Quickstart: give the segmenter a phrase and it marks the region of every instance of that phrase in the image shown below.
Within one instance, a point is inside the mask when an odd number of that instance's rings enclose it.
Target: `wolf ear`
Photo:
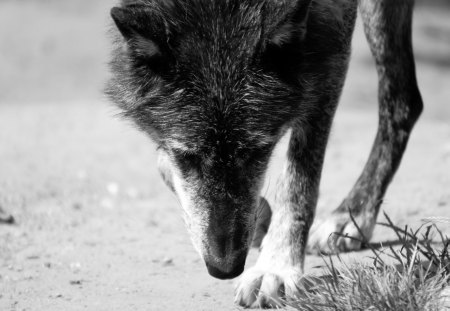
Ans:
[[[285,17],[269,35],[269,42],[276,46],[281,46],[287,43],[297,40],[301,41],[305,38],[307,29],[307,24],[309,12],[312,0],[297,0],[297,3],[293,7],[291,11],[287,13]]]
[[[111,9],[111,16],[120,32],[127,42],[131,50],[138,56],[149,58],[158,57],[163,55],[167,46],[167,28],[162,18],[153,12],[150,8],[142,6],[132,6],[124,8],[115,7]]]
[[[301,60],[303,56],[302,50],[303,42],[307,33],[308,16],[312,0],[298,0],[291,8],[281,21],[276,24],[276,26],[269,30],[265,36],[264,44],[262,44],[262,52],[260,56],[261,65],[267,70],[271,72],[276,73],[287,82],[297,84],[298,82],[298,70],[302,63]]]

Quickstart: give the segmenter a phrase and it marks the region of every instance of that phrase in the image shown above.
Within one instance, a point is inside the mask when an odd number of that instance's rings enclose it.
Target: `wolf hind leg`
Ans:
[[[423,104],[417,84],[414,59],[411,39],[412,27],[412,13],[414,4],[414,0],[384,0],[380,1],[366,0],[360,0],[359,4],[365,31],[375,61],[379,79],[379,118],[378,131],[368,160],[362,173],[351,191],[341,204],[326,221],[314,225],[311,231],[308,250],[312,252],[333,253],[358,249],[361,247],[361,230],[366,239],[370,239],[375,225],[378,212],[387,188],[399,166],[413,127],[422,112]],[[359,229],[352,222],[349,213],[353,214]],[[334,232],[342,233],[330,239]],[[345,234],[357,239],[344,238]]]

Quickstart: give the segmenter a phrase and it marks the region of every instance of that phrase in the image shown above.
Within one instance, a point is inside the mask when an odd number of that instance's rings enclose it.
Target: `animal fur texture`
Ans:
[[[366,237],[371,236],[383,195],[399,164],[411,130],[422,109],[421,97],[417,86],[411,40],[412,0],[161,0],[125,0],[110,12],[118,30],[111,64],[112,74],[106,93],[140,129],[148,134],[158,146],[160,171],[165,183],[179,196],[187,227],[194,245],[204,260],[211,276],[224,279],[236,277],[243,272],[246,256],[256,231],[255,243],[267,232],[262,242],[260,256],[255,266],[245,272],[236,288],[236,303],[248,307],[270,307],[282,305],[282,300],[296,295],[296,283],[302,276],[305,251],[332,253],[360,248],[360,243],[340,237],[329,239],[333,232],[344,233],[356,238],[362,237],[349,218],[351,211]],[[331,125],[347,72],[358,2],[369,42],[375,59],[380,80],[379,89],[380,115],[379,129],[371,154],[362,174],[345,200],[325,222],[318,223],[309,234],[314,217],[324,156]],[[260,193],[269,159],[278,140],[290,128],[291,134],[286,165],[281,179],[275,204],[270,208]]]

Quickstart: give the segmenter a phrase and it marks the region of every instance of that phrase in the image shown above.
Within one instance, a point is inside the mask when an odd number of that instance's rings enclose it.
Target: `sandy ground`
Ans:
[[[12,213],[18,222],[12,226],[0,225],[0,310],[238,310],[233,304],[233,281],[221,281],[211,278],[190,243],[182,222],[177,201],[158,177],[154,147],[145,136],[114,116],[116,111],[100,97],[88,100],[29,101],[15,102],[12,95],[6,95],[0,103],[0,206]],[[382,207],[398,225],[419,226],[425,216],[450,216],[450,115],[450,31],[447,12],[418,9],[416,24],[416,44],[419,78],[427,109],[414,132],[402,165],[391,186]],[[323,175],[318,216],[323,217],[340,203],[360,172],[369,152],[376,128],[376,76],[360,28],[355,36],[355,54],[348,81],[333,129]],[[282,164],[286,145],[284,139],[273,157],[265,189],[269,201],[273,200],[274,186]],[[373,241],[391,241],[395,236],[378,226]],[[319,257],[308,256],[306,264],[308,274],[323,262]],[[343,257],[361,259],[368,255],[367,251],[348,254]],[[257,252],[251,252],[247,266],[256,260]],[[1,76],[2,86],[9,85],[6,77]],[[448,226],[442,229],[450,233]]]

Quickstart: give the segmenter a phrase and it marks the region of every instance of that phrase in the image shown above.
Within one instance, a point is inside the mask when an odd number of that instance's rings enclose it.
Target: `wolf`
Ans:
[[[413,127],[423,108],[421,96],[417,85],[411,35],[413,0],[124,0],[110,11],[116,35],[111,64],[112,75],[106,91],[110,99],[143,131],[156,143],[159,156],[158,165],[163,179],[181,202],[185,222],[194,246],[204,261],[211,276],[221,279],[235,278],[243,272],[247,254],[256,231],[259,240],[265,235],[260,246],[260,254],[255,266],[245,271],[236,288],[236,303],[246,307],[267,307],[282,306],[284,299],[297,295],[297,283],[302,275],[306,251],[332,253],[355,250],[361,247],[360,238],[370,239],[384,194],[399,165]],[[331,125],[344,83],[351,52],[351,42],[358,6],[379,76],[379,123],[377,135],[367,163],[353,188],[337,209],[309,233],[314,217],[323,162]],[[291,131],[285,167],[279,182],[275,202],[271,208],[260,194],[269,160],[276,144],[289,129]],[[345,239],[341,235],[347,235],[355,239]],[[328,239],[335,232],[342,234]]]

